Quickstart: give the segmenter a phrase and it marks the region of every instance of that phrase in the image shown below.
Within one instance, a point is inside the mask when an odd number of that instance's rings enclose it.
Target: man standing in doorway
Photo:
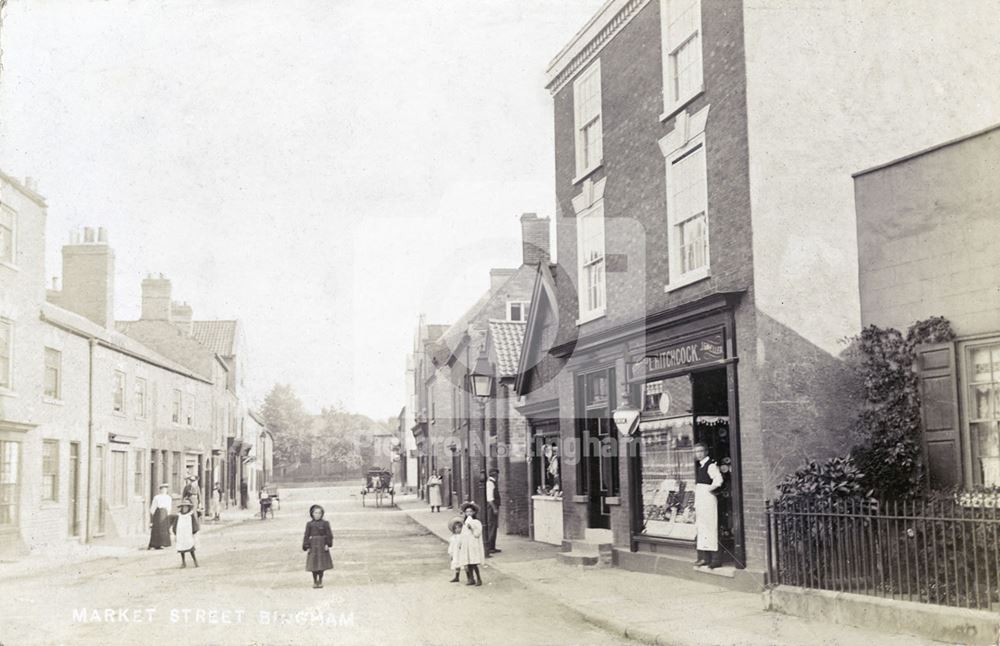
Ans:
[[[706,444],[694,444],[695,466],[695,510],[697,534],[697,546],[698,556],[695,566],[707,566],[712,569],[719,567],[721,563],[718,541],[718,512],[717,491],[723,484],[723,477],[715,461],[708,456]]]
[[[499,473],[498,469],[494,468],[489,470],[489,477],[486,482],[487,524],[487,533],[486,556],[503,551],[496,548],[496,540],[499,521],[499,511],[501,500],[497,479]]]

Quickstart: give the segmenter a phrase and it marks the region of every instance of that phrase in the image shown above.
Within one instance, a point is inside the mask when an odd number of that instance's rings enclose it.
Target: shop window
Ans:
[[[966,365],[968,417],[968,444],[971,450],[974,483],[990,487],[1000,486],[1000,339],[991,342],[966,346],[964,357]]]
[[[539,495],[558,496],[562,495],[561,478],[562,461],[559,446],[559,434],[557,425],[552,424],[538,429],[534,435],[534,452],[532,458],[532,480],[535,485],[534,494]]]
[[[59,487],[59,442],[56,440],[44,440],[42,447],[42,501],[58,501]]]

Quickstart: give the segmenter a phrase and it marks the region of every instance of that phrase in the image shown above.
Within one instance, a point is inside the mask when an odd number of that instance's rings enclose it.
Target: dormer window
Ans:
[[[529,307],[529,302],[525,301],[509,301],[507,304],[507,321],[526,321]]]

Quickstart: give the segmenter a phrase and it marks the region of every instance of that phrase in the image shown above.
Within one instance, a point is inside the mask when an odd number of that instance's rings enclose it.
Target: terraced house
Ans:
[[[566,556],[598,554],[622,567],[696,577],[719,575],[741,587],[760,587],[765,567],[764,503],[781,477],[807,460],[840,452],[855,411],[851,375],[842,362],[843,339],[860,331],[857,243],[851,173],[879,161],[997,121],[995,88],[988,99],[960,83],[964,75],[984,71],[961,52],[962,37],[985,37],[972,9],[930,8],[916,16],[903,6],[838,5],[709,0],[610,0],[559,52],[546,71],[554,106],[558,265],[539,274],[528,322],[517,388],[534,436],[560,437],[564,447],[601,447],[564,456],[559,485]],[[719,499],[719,535],[728,568],[692,571],[695,534],[693,444],[704,441],[725,476]],[[618,432],[614,412],[641,409],[634,435]]]
[[[114,253],[104,229],[85,228],[63,247],[62,288],[46,285],[44,268],[46,204],[32,184],[0,174],[3,255],[0,265],[0,518],[0,550],[8,556],[84,542],[130,545],[142,544],[148,531],[148,504],[162,482],[170,485],[172,495],[179,498],[186,475],[197,475],[203,487],[221,477],[227,434],[224,413],[240,403],[229,391],[233,363],[197,342],[186,355],[169,356],[116,329],[114,314]]]

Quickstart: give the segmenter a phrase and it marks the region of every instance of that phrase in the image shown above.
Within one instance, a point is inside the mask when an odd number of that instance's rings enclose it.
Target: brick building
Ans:
[[[1000,239],[1000,183],[996,182],[1000,163],[1000,125],[995,126],[855,174],[862,323],[905,330],[915,322],[937,315],[948,319],[957,337],[953,342],[923,347],[919,353],[922,387],[924,449],[931,487],[1000,487],[1000,258],[995,247]]]
[[[490,288],[455,322],[433,339],[423,335],[423,352],[415,354],[412,362],[417,392],[414,433],[418,447],[419,481],[422,490],[428,473],[433,470],[442,473],[445,504],[449,506],[470,498],[484,504],[483,474],[491,468],[498,467],[501,499],[500,533],[527,534],[529,519],[527,510],[530,493],[524,466],[526,438],[524,421],[513,406],[513,384],[520,347],[520,336],[527,315],[538,265],[548,263],[550,220],[527,212],[521,216],[522,263],[518,268],[490,270]],[[487,401],[484,409],[471,392],[469,377],[481,353],[487,353],[498,375],[494,396]],[[487,433],[483,436],[483,414]]]
[[[552,61],[547,72],[555,116],[555,170],[559,266],[539,275],[534,306],[545,311],[530,313],[524,348],[521,409],[536,435],[558,431],[564,446],[560,479],[564,541],[575,549],[603,545],[616,565],[692,577],[693,556],[692,443],[705,441],[725,472],[719,530],[734,585],[759,587],[764,566],[764,504],[782,475],[809,459],[841,452],[854,411],[852,375],[840,358],[841,340],[860,329],[851,173],[890,151],[909,151],[918,142],[981,123],[998,109],[961,83],[963,73],[983,74],[982,67],[961,54],[961,38],[989,38],[971,11],[935,9],[916,15],[902,8],[856,7],[847,25],[842,7],[816,6],[805,12],[790,4],[709,0],[610,0]],[[612,413],[627,403],[642,408],[637,435],[622,439],[612,423]],[[567,455],[565,447],[605,447],[604,451]],[[895,44],[890,54],[883,45],[888,33]]]

